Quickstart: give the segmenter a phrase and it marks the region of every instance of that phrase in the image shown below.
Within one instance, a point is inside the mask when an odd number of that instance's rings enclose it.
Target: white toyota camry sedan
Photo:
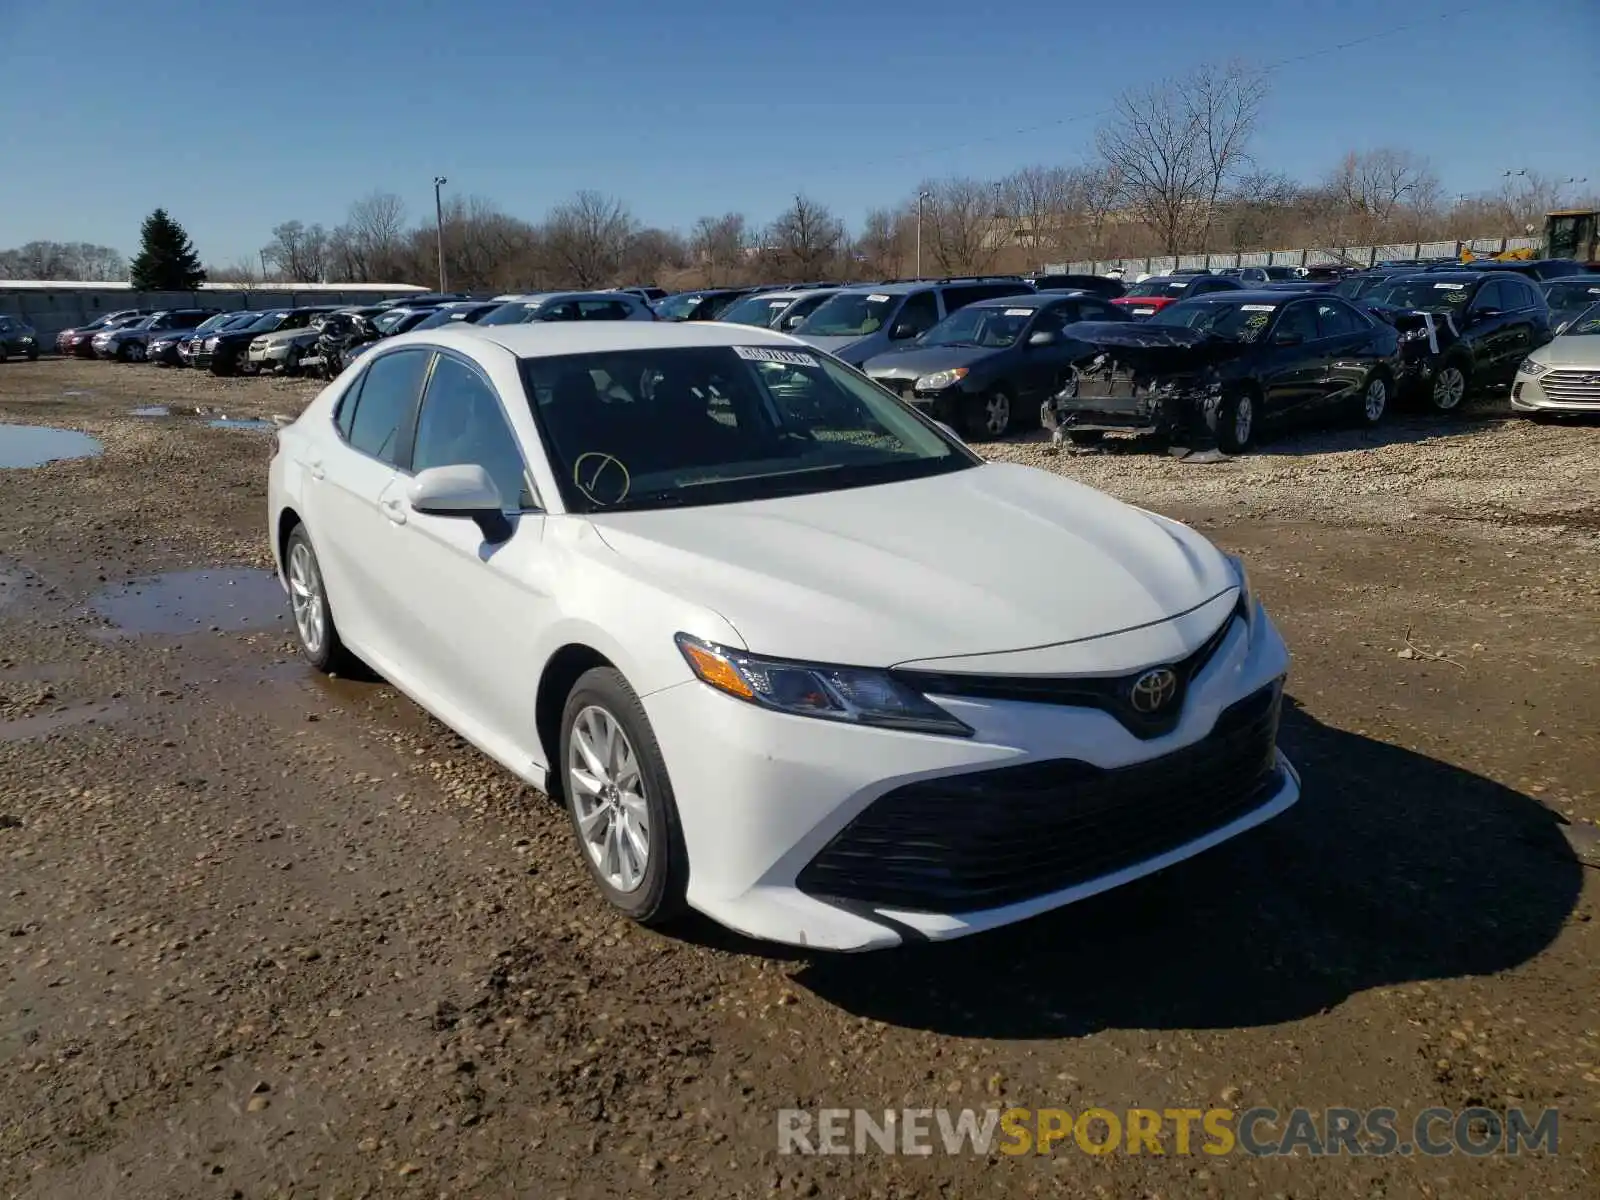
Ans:
[[[1028,917],[1154,872],[1266,821],[1298,800],[1299,778],[1276,744],[1288,653],[1238,563],[1186,527],[1040,469],[982,461],[952,435],[847,367],[785,335],[738,325],[599,322],[433,330],[388,339],[350,367],[279,434],[269,485],[269,533],[306,659],[328,671],[353,654],[519,777],[566,803],[577,846],[605,900],[641,922],[662,923],[689,906],[749,935],[815,947],[859,950],[968,934]]]

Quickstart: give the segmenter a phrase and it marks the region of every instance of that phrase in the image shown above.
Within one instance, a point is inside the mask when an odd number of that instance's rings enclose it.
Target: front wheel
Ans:
[[[1241,391],[1223,395],[1218,401],[1211,415],[1212,429],[1220,451],[1232,455],[1245,452],[1253,443],[1259,414],[1257,410],[1258,400],[1253,392]]]
[[[1011,396],[1005,388],[997,387],[982,395],[969,399],[967,409],[968,431],[973,440],[992,440],[1003,436],[1009,431],[1012,420],[1013,406]]]
[[[1470,380],[1470,370],[1460,359],[1451,359],[1442,364],[1434,377],[1429,394],[1429,405],[1435,411],[1441,413],[1452,413],[1459,410],[1466,396]]]
[[[1387,412],[1390,392],[1388,377],[1382,371],[1374,371],[1363,383],[1358,396],[1356,414],[1360,423],[1367,427],[1374,427],[1380,424]]]
[[[618,671],[605,666],[589,670],[578,679],[566,701],[562,717],[558,774],[571,822],[590,872],[609,904],[642,925],[660,925],[682,913],[689,869],[671,785],[657,741],[637,695]]]

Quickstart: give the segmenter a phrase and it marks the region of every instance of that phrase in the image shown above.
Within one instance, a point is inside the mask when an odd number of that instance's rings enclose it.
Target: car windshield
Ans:
[[[704,293],[692,292],[669,296],[655,302],[654,309],[659,316],[671,320],[685,320],[704,297]]]
[[[1002,348],[1014,345],[1036,311],[1032,307],[1012,308],[973,305],[960,309],[926,332],[916,343],[920,346],[962,346]]]
[[[541,301],[509,301],[492,310],[477,323],[484,326],[514,325],[529,322],[533,314],[540,305]]]
[[[1562,332],[1562,336],[1600,336],[1600,302],[1596,302],[1573,319]]]
[[[283,321],[287,319],[288,313],[280,311],[263,313],[256,319],[240,327],[234,327],[233,331],[256,333],[270,332],[278,328]]]
[[[236,312],[227,312],[212,315],[195,327],[194,332],[205,332],[224,327],[240,318],[240,314]]]
[[[446,326],[457,321],[470,321],[473,313],[480,310],[469,307],[460,308],[440,308],[412,327],[412,331],[422,331]]]
[[[1178,297],[1193,283],[1193,278],[1152,278],[1135,284],[1124,294],[1132,297]]]
[[[1168,307],[1150,318],[1148,325],[1187,327],[1227,341],[1246,343],[1257,341],[1270,323],[1279,305],[1269,303],[1230,301],[1195,301]]]
[[[842,292],[834,295],[824,302],[795,329],[796,334],[814,336],[867,336],[881,329],[897,308],[900,297],[884,293]]]
[[[767,328],[792,301],[793,297],[773,297],[756,295],[740,299],[719,316],[719,321]]]
[[[1568,309],[1600,303],[1600,274],[1591,281],[1563,281],[1547,285],[1545,293],[1548,304],[1552,309]]]
[[[1471,283],[1455,280],[1403,279],[1390,283],[1384,290],[1375,290],[1368,299],[1395,307],[1444,314],[1461,312],[1472,291]]]
[[[412,310],[404,309],[392,309],[373,319],[373,323],[380,333],[388,334],[397,331],[407,319],[416,315]]]
[[[728,503],[894,482],[966,468],[982,461],[909,407],[825,356],[774,346],[711,346],[530,358],[522,362],[524,379],[551,463],[569,510],[595,512]]]

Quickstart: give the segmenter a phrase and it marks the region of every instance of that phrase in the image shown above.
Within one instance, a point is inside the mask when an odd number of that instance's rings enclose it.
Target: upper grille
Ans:
[[[1180,721],[1189,684],[1216,652],[1243,609],[1236,609],[1199,649],[1181,661],[1164,664],[1173,670],[1179,683],[1175,695],[1158,713],[1139,713],[1131,704],[1132,685],[1150,666],[1126,675],[1093,677],[1063,676],[988,675],[894,668],[890,673],[898,680],[926,694],[1028,702],[1094,708],[1112,715],[1134,735],[1146,740],[1169,733]]]
[[[1600,366],[1592,369],[1564,369],[1547,371],[1539,381],[1549,399],[1563,403],[1586,404],[1600,407]]]
[[[1150,859],[1222,827],[1265,804],[1283,784],[1274,749],[1282,700],[1279,680],[1224,710],[1211,734],[1199,742],[1150,761],[1109,770],[1071,759],[1042,761],[920,781],[887,792],[859,814],[798,874],[797,887],[816,897],[912,911],[971,912],[1016,903],[1076,886]]]

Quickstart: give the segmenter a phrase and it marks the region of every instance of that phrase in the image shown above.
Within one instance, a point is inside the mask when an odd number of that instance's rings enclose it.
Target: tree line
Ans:
[[[1126,91],[1116,98],[1082,162],[1023,167],[998,180],[961,176],[925,179],[896,204],[872,210],[853,231],[824,203],[801,193],[780,213],[765,222],[738,211],[702,216],[686,231],[653,228],[638,220],[624,200],[582,190],[535,222],[510,214],[483,196],[454,196],[443,205],[442,240],[447,285],[458,290],[499,291],[652,282],[693,287],[787,278],[887,278],[914,272],[951,274],[1019,270],[1051,262],[1170,254],[1518,236],[1541,227],[1544,212],[1562,204],[1600,207],[1595,197],[1575,194],[1587,180],[1557,180],[1525,171],[1507,175],[1494,193],[1447,197],[1428,158],[1406,147],[1385,146],[1349,151],[1314,181],[1297,181],[1259,162],[1253,151],[1260,116],[1269,96],[1269,75],[1243,63],[1228,63]],[[438,234],[432,210],[415,220],[400,196],[379,190],[353,203],[337,226],[285,220],[254,256],[204,269],[209,279],[236,282],[438,282]],[[121,260],[108,248],[40,242],[0,254],[0,274],[32,278],[104,278]]]

